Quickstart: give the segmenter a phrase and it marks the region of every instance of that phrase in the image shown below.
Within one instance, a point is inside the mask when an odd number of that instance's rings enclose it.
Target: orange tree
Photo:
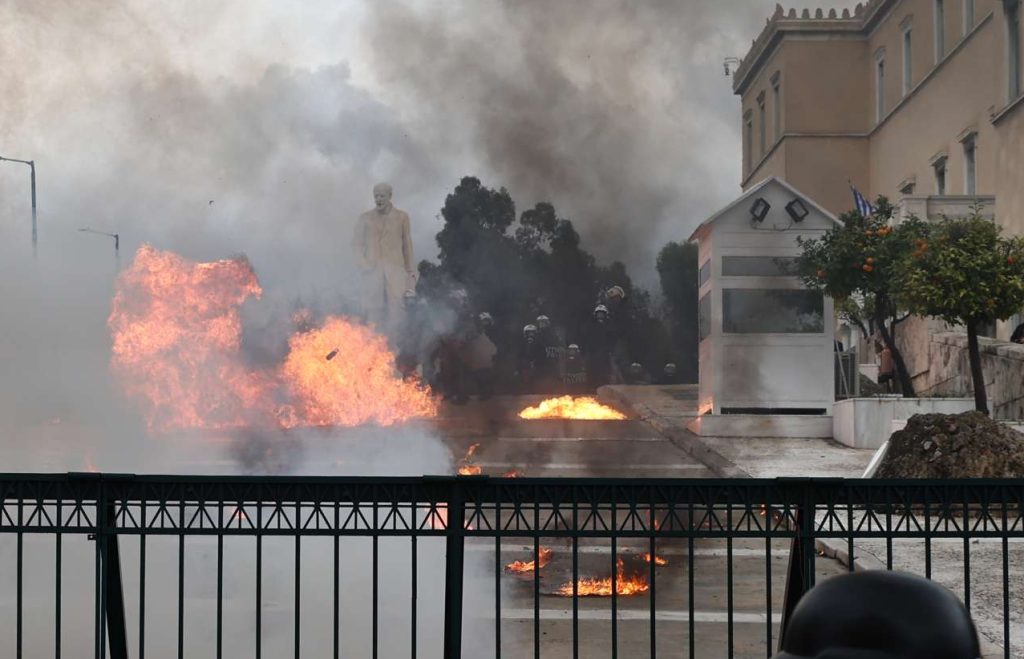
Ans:
[[[913,246],[923,230],[923,224],[915,220],[904,222],[895,227],[888,225],[894,210],[883,196],[876,201],[876,212],[867,218],[854,211],[840,216],[841,225],[832,228],[819,238],[798,241],[803,251],[797,260],[797,274],[808,288],[820,291],[834,299],[839,313],[858,326],[866,337],[877,332],[891,352],[901,393],[907,396],[914,396],[913,386],[905,361],[895,342],[896,327],[909,316],[899,305],[897,270],[905,255],[913,252]]]
[[[925,231],[916,238],[914,248],[906,254],[897,267],[897,277],[901,285],[899,299],[913,312],[940,318],[951,324],[963,324],[967,329],[969,359],[976,409],[984,413],[989,413],[978,342],[978,328],[983,324],[1009,318],[1024,306],[1024,237],[1007,238],[1000,235],[1000,229],[993,221],[979,216],[976,208],[973,215],[965,218],[947,219],[935,224],[923,225]]]

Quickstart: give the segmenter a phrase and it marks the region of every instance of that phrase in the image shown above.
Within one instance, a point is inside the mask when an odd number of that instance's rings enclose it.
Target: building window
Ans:
[[[711,331],[711,298],[712,294],[710,291],[700,298],[698,308],[698,322],[699,340],[702,341],[710,335]]]
[[[723,289],[722,294],[722,329],[724,333],[737,334],[800,333],[824,333],[823,298],[821,292],[799,289]]]
[[[972,196],[976,195],[976,138],[972,135],[963,141],[965,178],[964,193],[966,195]]]
[[[1021,93],[1021,6],[1019,0],[1015,0],[1004,4],[1007,23],[1007,56],[1008,78],[1008,96],[1011,101],[1017,98]]]
[[[885,61],[883,55],[876,61],[876,122],[881,122],[885,114]]]
[[[758,124],[759,138],[760,158],[765,156],[767,143],[766,136],[767,132],[766,127],[766,113],[764,91],[758,97],[757,101],[758,105]]]
[[[773,115],[773,132],[774,138],[777,142],[782,137],[781,108],[780,80],[777,72],[772,79],[772,97],[773,105],[772,109]]]
[[[946,195],[946,158],[941,159],[936,161],[933,166],[934,170],[936,186],[936,193],[938,196],[942,196]]]
[[[936,63],[940,61],[945,53],[945,5],[944,0],[935,0],[934,12],[935,32],[935,59]]]
[[[797,276],[796,257],[746,256],[722,256],[722,276],[747,276],[764,277]]]
[[[912,70],[912,31],[909,26],[904,29],[903,36],[903,45],[902,56],[903,72],[902,91],[905,96],[911,90]]]
[[[753,126],[752,119],[749,112],[745,118],[744,135],[745,167],[748,174],[752,173],[752,152]]]
[[[698,286],[702,286],[709,280],[710,276],[711,260],[709,259],[700,266],[699,271],[698,282]]]
[[[916,183],[913,181],[906,181],[901,184],[900,191],[901,195],[906,196],[913,195],[914,193]]]
[[[975,0],[964,0],[963,7],[964,11],[963,22],[964,27],[963,31],[965,35],[974,27],[975,21]]]

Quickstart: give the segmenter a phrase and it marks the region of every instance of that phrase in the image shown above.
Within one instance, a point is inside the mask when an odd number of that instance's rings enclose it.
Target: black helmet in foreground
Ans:
[[[916,575],[878,570],[841,575],[824,580],[804,595],[793,612],[785,633],[782,650],[773,659],[978,659],[980,655],[978,636],[967,610],[953,593],[940,585]]]

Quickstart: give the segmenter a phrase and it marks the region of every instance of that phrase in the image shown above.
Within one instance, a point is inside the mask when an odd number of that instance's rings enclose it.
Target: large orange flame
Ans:
[[[301,316],[303,332],[290,337],[288,357],[280,367],[259,369],[248,365],[241,354],[241,305],[262,292],[253,269],[244,256],[205,264],[190,262],[179,255],[143,245],[129,268],[119,276],[108,323],[113,336],[113,369],[128,395],[141,401],[149,427],[159,431],[190,428],[217,429],[246,426],[277,427],[376,424],[388,425],[414,417],[436,415],[437,405],[428,391],[398,377],[394,369],[394,358],[384,339],[362,324],[342,318],[329,318],[320,328],[313,328],[310,314]]]
[[[210,263],[192,263],[177,255],[143,245],[129,268],[120,275],[108,323],[113,335],[113,367],[128,394],[142,400],[147,421],[152,429],[233,427],[256,421],[246,417],[254,413],[267,414],[270,410],[259,405],[269,392],[269,379],[246,368],[240,358],[241,322],[238,308],[248,298],[262,295],[253,269],[244,257]]]
[[[519,413],[520,418],[529,419],[559,418],[566,419],[595,420],[622,420],[626,418],[622,413],[610,407],[601,404],[594,397],[580,397],[575,399],[571,396],[564,396],[545,400],[536,406],[528,407]]]
[[[643,575],[637,574],[626,577],[623,559],[618,557],[616,563],[616,575],[614,592],[618,595],[628,596],[646,592],[649,588],[649,583]],[[577,580],[577,595],[581,597],[596,596],[610,597],[613,593],[612,580],[609,576],[608,578],[581,578]],[[560,586],[557,591],[557,595],[573,597],[573,582],[568,582]]]
[[[284,424],[351,426],[372,423],[386,426],[415,417],[428,417],[437,414],[437,404],[432,395],[412,381],[403,380],[396,376],[394,358],[387,345],[386,339],[365,326],[340,318],[332,317],[320,328],[292,336],[289,342],[290,351],[280,371],[281,378],[296,401],[294,408],[295,416],[284,420]]]

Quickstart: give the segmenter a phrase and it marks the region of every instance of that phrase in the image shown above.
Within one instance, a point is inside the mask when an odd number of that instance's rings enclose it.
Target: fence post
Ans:
[[[814,484],[809,478],[806,482],[793,483],[800,487],[800,501],[797,505],[796,522],[797,529],[792,541],[778,642],[778,650],[783,648],[786,631],[791,616],[803,594],[813,587],[815,578],[815,553],[813,533],[815,520],[814,511],[814,499],[812,495]],[[804,479],[791,479],[801,481]]]
[[[110,654],[110,659],[128,659],[125,616],[118,536],[114,533],[115,523],[115,503],[104,498],[101,522],[97,542],[101,543],[100,549],[105,590],[102,604],[105,608]]]
[[[444,638],[444,659],[461,659],[461,647],[463,603],[464,549],[465,510],[464,495],[461,484],[453,478],[450,487],[447,508],[445,601]]]

